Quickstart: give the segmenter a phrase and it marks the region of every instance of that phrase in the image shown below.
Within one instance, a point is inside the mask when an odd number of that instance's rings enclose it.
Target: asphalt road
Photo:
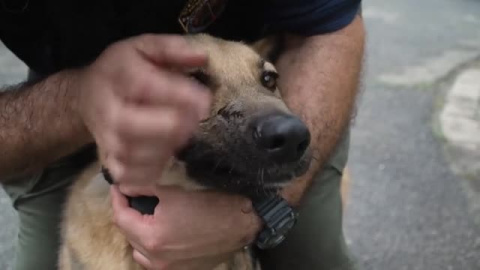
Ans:
[[[445,76],[461,64],[472,60],[480,54],[480,1],[470,0],[451,1],[447,0],[407,0],[399,1],[371,0],[365,2],[364,9],[368,32],[368,59],[364,91],[353,132],[351,153],[349,162],[353,178],[352,194],[348,205],[345,227],[349,244],[358,261],[360,269],[412,269],[427,270],[452,269],[471,270],[480,269],[480,224],[475,224],[464,189],[464,179],[453,174],[445,157],[442,143],[433,133],[434,114],[437,98],[448,84]]]
[[[462,64],[471,61],[480,54],[480,0],[405,0],[399,1],[371,0],[364,2],[364,11],[368,32],[368,60],[363,93],[352,136],[352,145],[349,165],[353,176],[353,185],[346,215],[345,226],[348,241],[361,269],[375,270],[380,269],[436,270],[447,269],[471,270],[480,269],[480,224],[475,224],[470,210],[470,203],[465,195],[463,179],[453,174],[444,155],[442,142],[436,138],[433,131],[435,100],[444,90],[437,82],[445,80],[445,76]],[[15,215],[3,194],[0,190],[0,269],[8,269],[13,255],[12,242],[15,236]],[[0,85],[20,81],[26,70],[0,47]]]

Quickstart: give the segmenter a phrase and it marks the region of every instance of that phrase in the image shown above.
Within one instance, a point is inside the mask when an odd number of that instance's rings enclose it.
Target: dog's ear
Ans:
[[[284,39],[282,35],[275,35],[273,36],[269,36],[265,38],[259,40],[251,44],[252,49],[256,51],[262,58],[272,63],[275,63],[279,56],[282,52],[284,48]]]

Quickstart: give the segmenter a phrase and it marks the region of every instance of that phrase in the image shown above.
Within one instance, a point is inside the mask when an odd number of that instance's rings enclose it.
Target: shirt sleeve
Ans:
[[[337,31],[351,23],[361,7],[361,0],[269,0],[267,5],[266,12],[266,19],[267,29],[271,32],[289,32],[308,36],[327,33]]]

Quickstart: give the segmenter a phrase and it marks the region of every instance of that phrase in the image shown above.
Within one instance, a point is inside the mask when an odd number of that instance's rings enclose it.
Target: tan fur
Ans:
[[[98,163],[95,163],[82,173],[74,185],[65,208],[65,216],[62,228],[63,244],[60,251],[60,269],[71,270],[76,270],[72,265],[78,264],[82,265],[82,269],[89,269],[94,270],[107,269],[142,269],[134,264],[131,257],[132,251],[122,234],[116,228],[112,222],[112,211],[110,203],[109,187],[107,183],[100,175],[100,167]]]
[[[256,107],[249,109],[253,110],[260,107],[274,107],[278,109],[282,105],[284,111],[290,112],[284,103],[279,103],[280,92],[276,90],[275,95],[269,96],[259,92],[256,83],[260,75],[258,66],[260,58],[254,47],[248,46],[244,44],[217,39],[212,39],[212,37],[207,35],[196,35],[189,38],[193,46],[199,47],[206,51],[211,59],[225,59],[222,61],[211,61],[209,68],[212,74],[222,74],[216,77],[219,87],[216,91],[223,94],[215,97],[216,101],[212,107],[212,111],[216,111],[230,100],[241,100],[247,98],[257,102],[246,102],[245,105],[251,105]],[[274,66],[267,62],[265,65],[266,70],[270,70],[275,71]]]
[[[64,270],[139,270],[144,269],[133,261],[132,249],[112,221],[112,211],[108,185],[101,175],[99,163],[95,163],[82,172],[73,185],[65,206],[63,222],[61,227],[62,241],[59,257],[59,269]],[[257,86],[260,75],[259,64],[260,57],[249,47],[242,44],[224,41],[204,35],[195,35],[187,38],[192,44],[206,51],[212,61],[209,62],[209,73],[216,75],[215,79],[218,86],[215,90],[212,112],[216,112],[223,106],[233,100],[251,99],[256,101],[240,103],[245,107],[252,106],[252,108],[243,108],[245,111],[273,107],[283,110],[288,111],[286,105],[281,101],[278,90],[275,94],[260,93]],[[183,165],[172,159],[160,181],[164,185],[173,185],[182,187],[186,189],[197,189],[201,188],[188,178]],[[219,266],[213,270],[253,270],[250,256],[244,249],[233,255],[231,260]],[[263,68],[267,70],[274,70],[273,65],[267,63]]]
[[[65,217],[62,226],[62,237],[64,241],[60,250],[59,266],[61,270],[77,270],[71,265],[79,265],[79,269],[86,270],[142,270],[143,268],[133,261],[131,248],[124,237],[112,222],[112,211],[110,201],[109,186],[100,173],[100,166],[98,162],[93,164],[81,174],[73,186],[65,210]],[[162,177],[170,185],[181,186],[187,189],[197,189],[201,188],[188,179],[183,171],[182,165],[172,161]],[[250,258],[243,249],[233,256],[232,260],[218,266],[213,270],[250,270]]]

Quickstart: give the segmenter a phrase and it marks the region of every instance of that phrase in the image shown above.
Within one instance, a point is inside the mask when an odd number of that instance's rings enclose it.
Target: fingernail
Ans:
[[[246,214],[248,214],[252,212],[253,212],[254,208],[253,210],[253,205],[251,201],[249,200],[245,200],[242,205],[242,209],[241,211]]]

